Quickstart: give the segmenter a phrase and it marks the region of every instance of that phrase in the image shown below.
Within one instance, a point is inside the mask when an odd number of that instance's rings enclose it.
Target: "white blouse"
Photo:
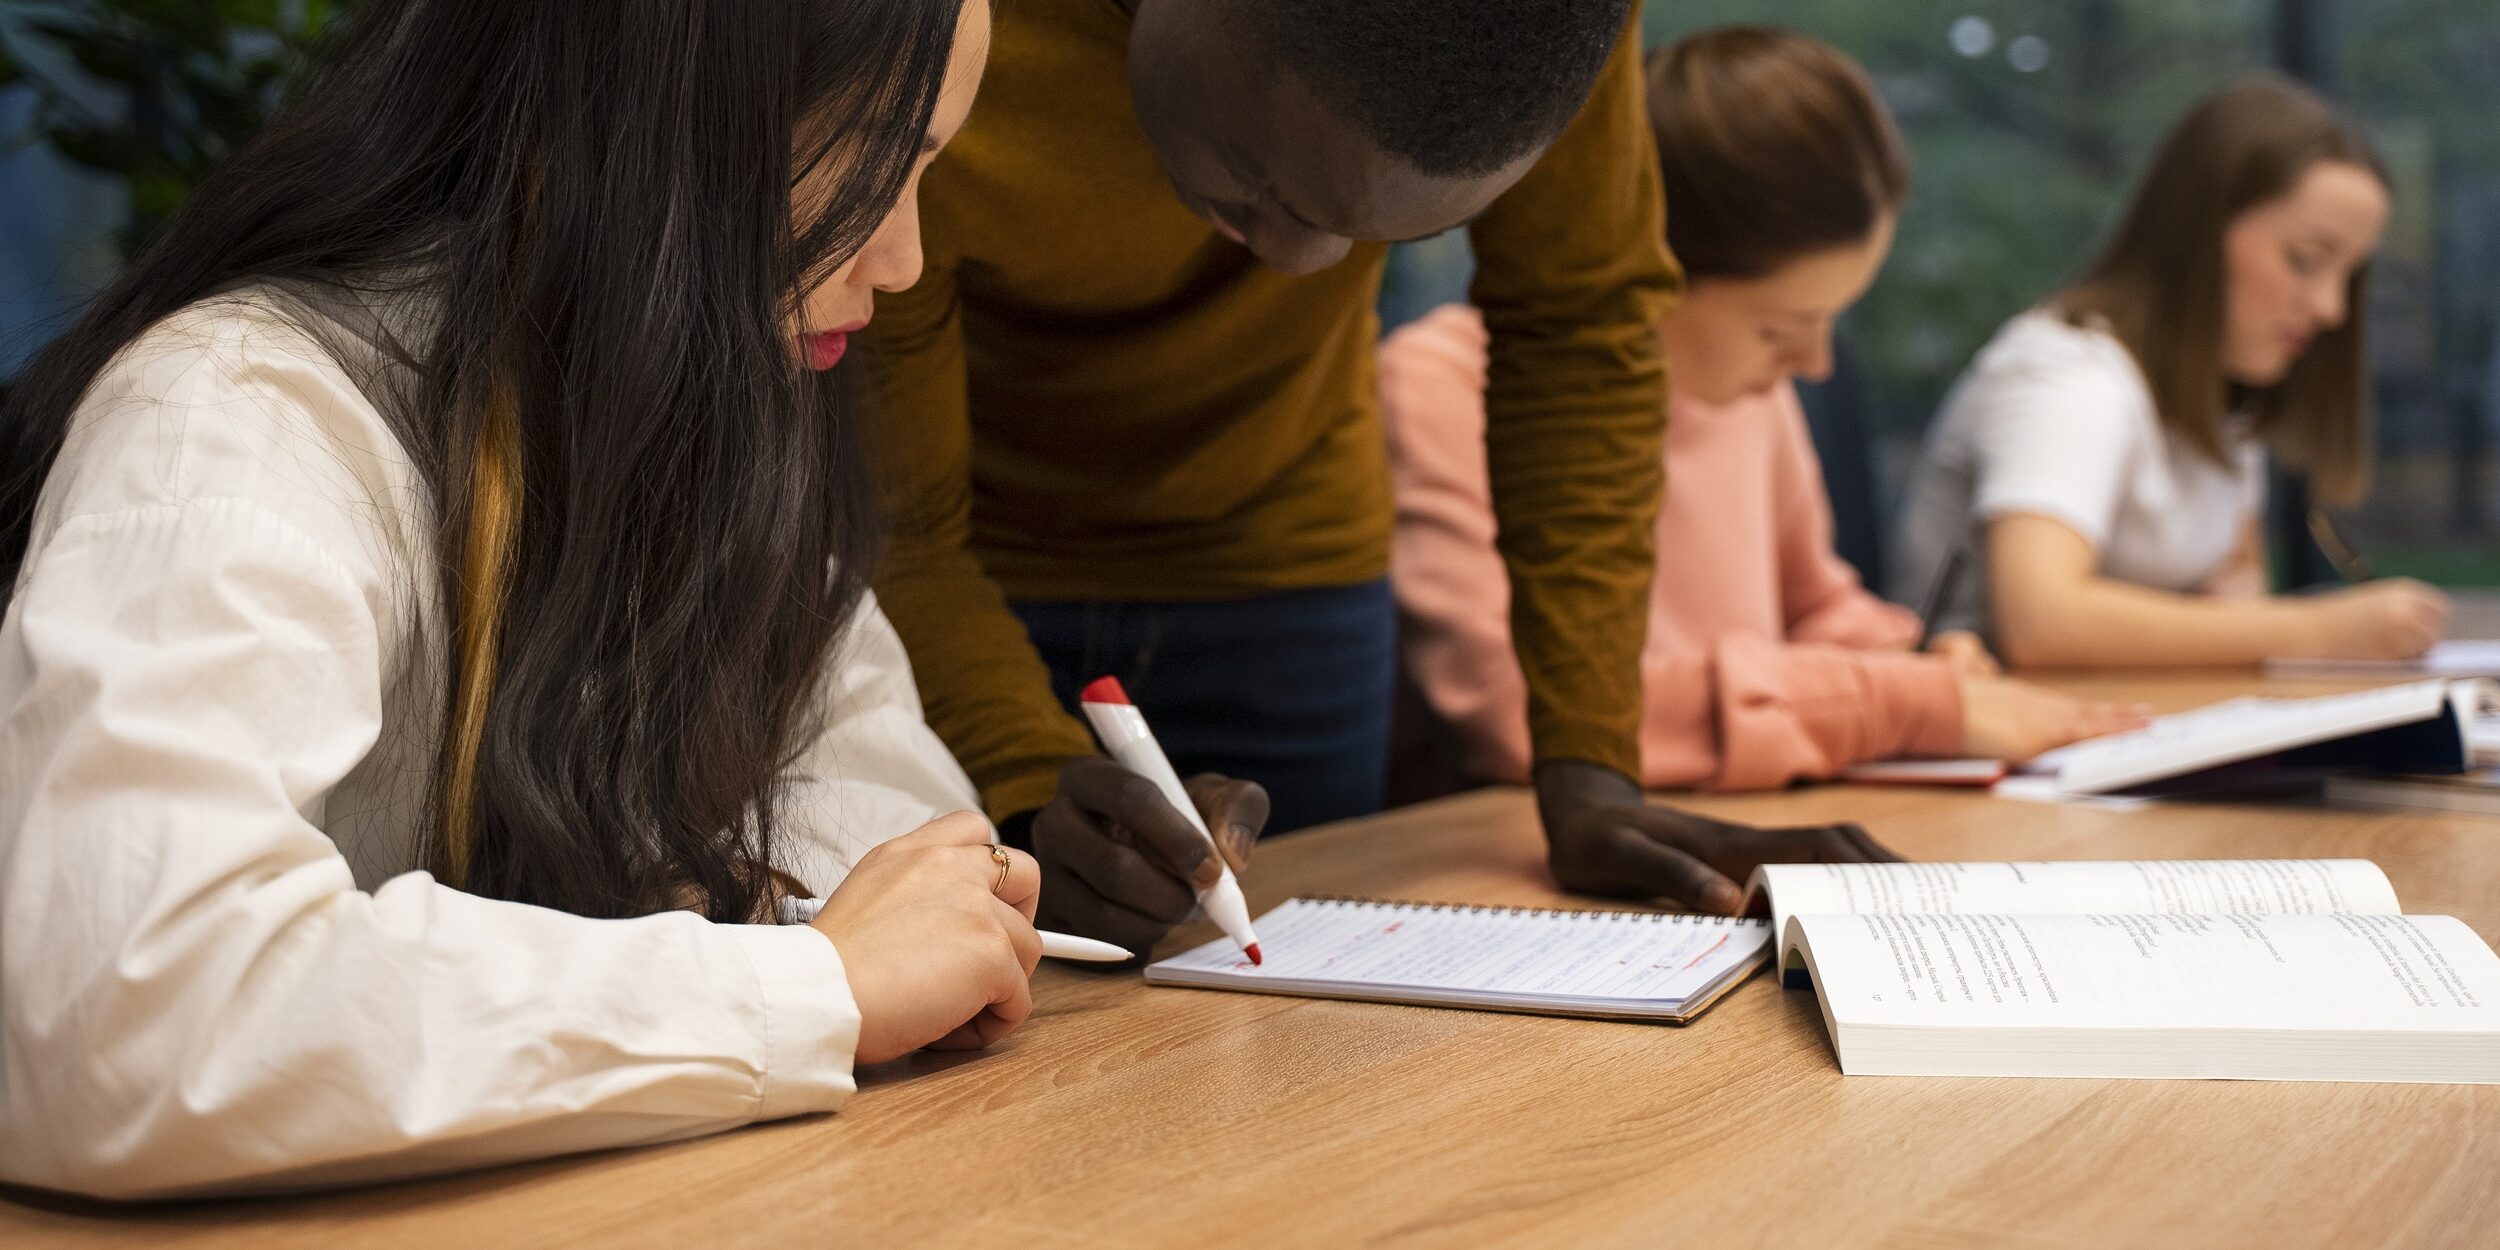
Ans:
[[[712,924],[688,912],[603,921],[461,893],[416,870],[427,775],[439,751],[441,649],[427,506],[401,447],[331,353],[260,299],[224,299],[186,309],[127,348],[89,390],[42,498],[26,563],[0,620],[0,1180],[121,1197],[333,1184],[685,1137],[751,1121],[836,1108],[850,1091],[858,1015],[835,947],[805,927]],[[789,779],[783,870],[828,892],[866,849],[946,811],[978,807],[972,786],[925,725],[900,641],[871,601],[827,667],[825,727]]]
[[[2229,464],[2217,463],[2171,435],[2137,364],[2124,344],[2102,329],[2077,326],[2050,312],[2033,311],[2014,318],[1986,346],[1944,401],[1904,512],[1895,558],[1894,599],[1923,605],[1954,548],[1968,544],[1970,565],[1938,615],[1937,627],[1988,629],[1984,529],[1997,516],[2028,512],[2064,523],[2092,544],[2100,576],[2182,594],[2204,591],[2234,554],[2263,501],[2265,454],[2261,443],[2239,426],[2228,437]]]

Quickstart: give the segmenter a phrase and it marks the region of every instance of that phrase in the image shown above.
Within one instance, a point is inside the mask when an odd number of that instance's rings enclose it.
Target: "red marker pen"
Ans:
[[[1241,947],[1254,966],[1263,961],[1243,895],[1216,842],[1142,716],[1116,678],[1105,676],[1086,686],[1080,704],[1109,755],[1120,764],[1154,783],[1169,801],[1207,841],[1222,872],[1217,882],[1197,894],[1208,916]]]

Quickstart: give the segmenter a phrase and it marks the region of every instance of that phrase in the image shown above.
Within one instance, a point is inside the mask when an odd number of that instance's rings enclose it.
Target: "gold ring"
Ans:
[[[989,848],[991,856],[1000,869],[992,890],[993,894],[999,893],[1003,888],[1012,868],[1013,860],[1007,848],[994,843]]]

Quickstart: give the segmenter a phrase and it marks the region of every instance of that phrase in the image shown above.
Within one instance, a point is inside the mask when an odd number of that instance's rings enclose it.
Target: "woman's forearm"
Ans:
[[[2277,597],[2241,598],[2174,593],[2095,576],[2051,586],[2000,584],[1994,591],[1998,641],[2007,661],[2021,667],[2173,667],[2253,664],[2270,657],[2308,654],[2318,650],[2315,602]]]

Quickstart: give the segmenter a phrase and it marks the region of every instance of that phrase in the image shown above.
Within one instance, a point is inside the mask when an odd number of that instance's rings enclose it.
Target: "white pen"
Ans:
[[[1080,962],[1121,962],[1133,958],[1132,953],[1124,948],[1108,942],[1053,931],[1036,930],[1041,940],[1042,956]],[[821,910],[826,900],[820,897],[785,897],[781,903],[781,917],[785,924],[803,924],[811,922]]]
[[[1221,872],[1216,883],[1198,892],[1199,900],[1210,918],[1241,947],[1254,966],[1263,962],[1243,894],[1218,845],[1142,716],[1116,678],[1105,676],[1088,685],[1081,694],[1081,706],[1112,759],[1155,784],[1168,800],[1207,841]]]
[[[1108,942],[1052,931],[1043,930],[1038,932],[1042,942],[1042,954],[1047,957],[1084,962],[1118,962],[1130,960],[1134,957],[1127,949]]]

